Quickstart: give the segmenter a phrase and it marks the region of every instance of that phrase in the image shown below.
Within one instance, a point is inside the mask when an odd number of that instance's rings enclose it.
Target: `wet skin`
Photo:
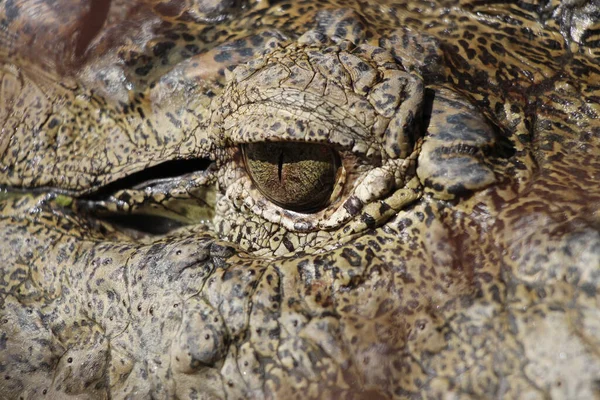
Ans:
[[[307,398],[594,398],[600,396],[600,45],[597,39],[599,7],[593,4],[528,3],[340,1],[222,1],[121,3],[54,1],[0,3],[0,397],[5,398]]]

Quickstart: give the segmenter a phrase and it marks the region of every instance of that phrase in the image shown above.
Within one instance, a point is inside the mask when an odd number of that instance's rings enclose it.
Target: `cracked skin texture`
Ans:
[[[600,53],[597,5],[574,2],[484,2],[224,1],[170,2],[6,1],[0,4],[0,185],[0,398],[206,398],[528,398],[600,398]],[[340,189],[326,208],[302,215],[274,204],[250,179],[239,146],[267,141],[322,143],[338,151],[345,173]],[[169,160],[213,160],[179,177],[127,187],[112,184],[146,169],[157,175]],[[159,235],[143,234],[109,216],[152,215],[178,220],[182,225]]]

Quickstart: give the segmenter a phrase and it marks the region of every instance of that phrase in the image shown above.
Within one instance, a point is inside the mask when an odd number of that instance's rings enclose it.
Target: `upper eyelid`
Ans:
[[[223,137],[226,145],[275,140],[287,140],[321,142],[339,145],[350,151],[372,157],[375,150],[380,151],[384,143],[380,143],[385,125],[369,100],[340,86],[338,92],[345,96],[345,101],[331,101],[325,93],[317,93],[296,87],[257,87],[244,80],[231,86],[226,90],[230,101],[215,108],[212,118],[213,130]],[[321,129],[322,133],[315,132],[312,136],[308,130],[305,135],[299,135],[295,128],[298,123],[317,125],[315,131]],[[273,124],[286,125],[284,130],[270,129]],[[250,134],[248,124],[261,125],[261,129],[254,129]],[[333,83],[329,85],[339,87]]]
[[[239,117],[230,122],[224,121],[222,128],[221,142],[229,147],[245,144],[274,141],[292,141],[302,143],[319,143],[333,146],[340,150],[350,152],[363,158],[377,163],[381,162],[381,144],[377,142],[370,132],[359,134],[345,126],[327,119],[323,117],[316,119],[314,114],[306,112],[300,119],[297,114],[289,113],[289,109],[284,109],[280,104],[278,108],[282,111],[278,118],[266,119],[255,108],[249,123],[239,123]],[[254,104],[254,107],[277,109],[273,104],[258,105]],[[306,132],[303,136],[298,133],[298,129]],[[285,118],[282,114],[288,114],[289,118]]]

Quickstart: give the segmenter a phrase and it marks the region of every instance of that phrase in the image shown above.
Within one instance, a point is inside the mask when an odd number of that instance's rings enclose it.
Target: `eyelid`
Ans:
[[[419,76],[400,69],[391,54],[377,48],[357,49],[357,57],[345,53],[343,46],[336,45],[326,55],[319,49],[298,45],[277,50],[254,65],[241,66],[233,70],[223,95],[227,103],[216,105],[211,119],[220,147],[228,147],[235,152],[228,167],[239,184],[234,187],[231,179],[224,183],[225,193],[240,212],[251,212],[261,218],[296,233],[336,229],[354,218],[359,219],[365,206],[380,207],[378,201],[405,185],[414,175],[417,149],[411,136],[419,120],[423,86]],[[349,169],[343,193],[339,201],[310,216],[286,210],[269,201],[253,184],[246,167],[233,174],[234,168],[239,167],[239,145],[273,141],[327,144],[339,151],[345,169]],[[348,71],[361,62],[372,70],[367,83],[362,81]]]
[[[217,111],[214,120],[214,126],[222,143],[227,146],[268,141],[289,141],[330,144],[364,157],[372,161],[382,158],[382,145],[376,140],[386,128],[384,121],[365,117],[363,113],[358,113],[359,117],[364,119],[364,122],[358,121],[356,115],[349,111],[324,102],[322,98],[310,93],[303,93],[296,90],[289,90],[290,94],[296,92],[297,97],[267,98],[255,99],[240,105],[233,111],[227,107]],[[312,98],[311,103],[315,103],[314,107],[309,107],[306,102],[307,98]],[[368,129],[366,123],[373,127]]]

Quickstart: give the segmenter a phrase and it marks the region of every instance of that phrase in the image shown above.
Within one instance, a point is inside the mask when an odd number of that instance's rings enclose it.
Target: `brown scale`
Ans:
[[[0,398],[242,398],[257,399],[552,398],[595,398],[600,396],[600,188],[600,72],[599,7],[595,2],[366,1],[80,1],[8,0],[0,3]]]

